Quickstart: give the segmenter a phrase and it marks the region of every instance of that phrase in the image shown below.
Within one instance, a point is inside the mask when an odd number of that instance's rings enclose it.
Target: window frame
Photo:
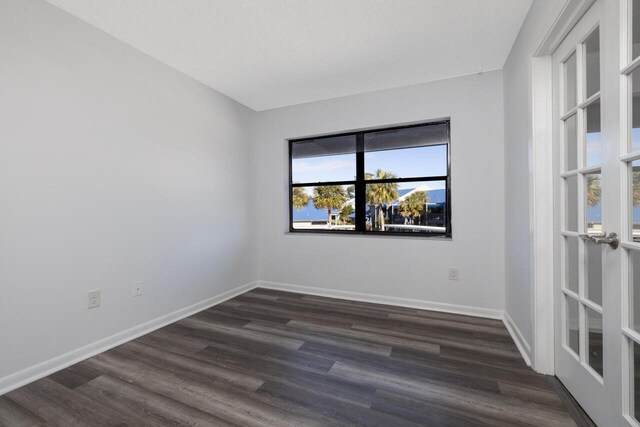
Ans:
[[[357,131],[343,132],[311,137],[287,139],[289,168],[288,199],[289,207],[289,233],[304,234],[357,235],[363,236],[437,238],[452,238],[451,203],[451,118],[444,118],[403,125],[362,129]],[[384,179],[383,180],[365,179],[365,149],[364,137],[365,133],[397,130],[434,125],[442,125],[446,125],[447,140],[445,144],[447,149],[447,175]],[[407,182],[430,182],[432,181],[445,181],[445,199],[446,209],[445,216],[446,230],[442,232],[416,233],[397,231],[366,231],[366,184],[372,184],[394,182],[400,183]],[[355,200],[354,204],[355,220],[355,230],[294,229],[293,224],[293,187],[316,187],[329,185],[355,185]],[[292,152],[293,144],[307,141],[338,137],[343,136],[356,136],[356,176],[354,180],[339,181],[305,182],[293,183],[293,159]]]

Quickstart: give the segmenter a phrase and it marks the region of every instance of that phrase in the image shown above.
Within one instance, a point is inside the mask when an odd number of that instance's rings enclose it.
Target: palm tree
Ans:
[[[367,185],[367,193],[366,195],[368,204],[376,206],[380,214],[380,230],[384,232],[386,205],[398,198],[398,192],[397,194],[398,184],[396,183],[376,183]],[[367,180],[370,175],[372,180],[383,180],[397,178],[393,173],[378,169],[375,175],[367,174]]]
[[[601,193],[600,180],[599,176],[595,175],[587,175],[587,204],[591,207],[599,205],[601,202]],[[634,203],[635,201],[636,191],[634,187]]]
[[[640,171],[636,165],[632,172],[632,186],[633,206],[640,206]]]
[[[400,202],[399,207],[399,214],[405,218],[410,218],[412,225],[414,219],[421,216],[425,209],[426,204],[429,200],[428,195],[423,191],[416,191],[407,197],[404,201]]]
[[[350,216],[352,212],[353,214],[354,208],[352,205],[347,203],[342,208],[339,215],[340,219],[340,220],[343,224],[347,224],[351,223],[351,219]]]
[[[327,219],[328,228],[331,229],[331,213],[333,209],[341,209],[348,199],[348,194],[341,185],[328,185],[326,186],[320,186],[314,188],[313,204],[316,209],[327,209],[328,221]]]
[[[302,187],[294,187],[292,193],[292,202],[295,209],[303,209],[308,203],[311,197],[306,193]]]
[[[347,187],[346,191],[348,195],[349,198],[354,198],[355,196],[355,185],[351,185]]]

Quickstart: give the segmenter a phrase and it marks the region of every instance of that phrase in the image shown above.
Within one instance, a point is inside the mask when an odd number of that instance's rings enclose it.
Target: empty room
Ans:
[[[631,426],[640,427],[640,88],[640,0],[0,0],[0,427],[9,426]]]

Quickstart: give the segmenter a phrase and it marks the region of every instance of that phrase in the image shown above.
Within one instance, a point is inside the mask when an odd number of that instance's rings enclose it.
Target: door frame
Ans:
[[[554,255],[555,249],[554,228],[555,215],[548,214],[554,211],[554,198],[548,195],[554,194],[553,103],[553,72],[552,55],[571,30],[597,0],[565,0],[564,4],[560,3],[555,20],[542,38],[531,60],[531,125],[529,143],[529,178],[530,255],[530,263],[531,267],[530,280],[532,284],[531,309],[533,324],[533,333],[530,357],[533,369],[540,373],[551,375],[555,374],[554,309]]]

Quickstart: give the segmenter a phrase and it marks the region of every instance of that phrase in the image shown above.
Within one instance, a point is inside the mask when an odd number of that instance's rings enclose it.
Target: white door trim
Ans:
[[[553,166],[553,138],[552,113],[553,109],[552,86],[553,69],[551,55],[532,58],[532,145],[530,151],[531,173],[530,180],[531,258],[531,282],[533,286],[532,304],[533,330],[532,356],[533,368],[538,372],[546,374],[554,374],[554,241],[553,237],[554,225],[554,198],[549,195],[554,195]]]
[[[530,158],[530,165],[529,193],[530,197],[531,273],[532,292],[531,301],[533,331],[532,354],[532,366],[537,372],[554,375],[554,240],[553,235],[554,213],[554,195],[553,172],[553,89],[552,80],[553,74],[552,55],[565,37],[596,0],[566,0],[555,21],[542,39],[532,59],[531,65],[532,81],[532,98],[531,102],[532,124],[529,148]]]

